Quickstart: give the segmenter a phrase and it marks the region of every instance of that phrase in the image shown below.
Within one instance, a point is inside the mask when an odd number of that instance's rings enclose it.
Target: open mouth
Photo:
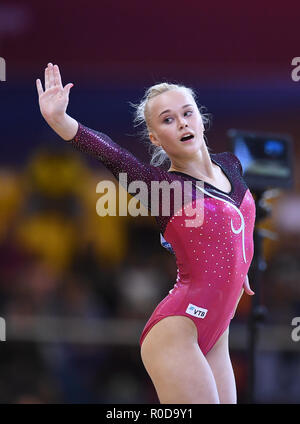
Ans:
[[[190,140],[194,138],[194,135],[190,134],[185,136],[184,136],[179,140],[182,142],[184,142]]]

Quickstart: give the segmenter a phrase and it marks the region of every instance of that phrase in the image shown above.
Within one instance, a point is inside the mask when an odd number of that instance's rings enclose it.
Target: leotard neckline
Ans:
[[[185,173],[178,171],[169,171],[167,172],[172,173],[184,176],[191,178],[196,181],[201,181],[206,185],[207,185],[220,192],[227,195],[227,196],[231,196],[234,190],[233,182],[232,181],[229,175],[219,162],[214,159],[211,156],[211,160],[220,167],[223,172],[229,181],[231,186],[231,188],[230,192],[226,192],[207,182],[197,178]]]

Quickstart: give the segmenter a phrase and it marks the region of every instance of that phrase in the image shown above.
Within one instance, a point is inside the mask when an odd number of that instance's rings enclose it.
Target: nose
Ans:
[[[185,118],[181,117],[180,119],[179,117],[179,128],[181,129],[188,126],[187,122],[186,122]]]

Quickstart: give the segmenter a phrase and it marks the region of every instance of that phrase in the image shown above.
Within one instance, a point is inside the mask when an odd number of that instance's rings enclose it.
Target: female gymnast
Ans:
[[[144,120],[150,141],[157,150],[155,156],[160,159],[162,154],[168,157],[171,165],[167,172],[158,166],[159,160],[148,165],[141,162],[131,153],[114,142],[106,135],[88,128],[66,114],[70,90],[74,84],[69,83],[63,87],[58,66],[49,63],[45,71],[45,89],[40,79],[36,80],[41,114],[53,130],[61,137],[79,150],[90,154],[104,164],[118,180],[119,173],[127,173],[128,183],[139,180],[145,182],[149,190],[153,181],[177,182],[182,190],[186,181],[191,182],[193,188],[191,202],[194,206],[198,205],[195,194],[201,192],[204,217],[201,225],[190,227],[186,225],[185,216],[173,209],[167,217],[160,211],[156,218],[160,231],[163,246],[175,254],[177,267],[177,277],[175,285],[156,308],[145,326],[140,339],[142,361],[155,387],[160,403],[236,403],[236,385],[228,348],[229,325],[244,289],[248,295],[255,294],[250,288],[247,273],[253,257],[253,234],[255,219],[255,202],[242,176],[242,168],[239,159],[230,152],[210,154],[205,142],[204,127],[205,119],[198,108],[193,91],[187,87],[166,83],[158,84],[148,89],[137,109],[136,120]]]

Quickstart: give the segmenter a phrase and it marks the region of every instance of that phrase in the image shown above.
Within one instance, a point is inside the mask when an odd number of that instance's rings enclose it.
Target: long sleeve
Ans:
[[[143,163],[130,152],[113,141],[109,136],[86,127],[79,122],[78,130],[75,136],[69,143],[73,145],[78,150],[88,154],[98,160],[108,169],[130,194],[134,195],[138,192],[138,197],[142,204],[149,210],[151,215],[155,217],[162,235],[170,218],[178,209],[175,210],[174,193],[176,187],[176,192],[183,190],[183,178],[169,172],[153,165]],[[172,185],[173,189],[168,192],[158,194],[158,186],[163,182],[163,187],[168,189],[168,183]],[[127,186],[123,185],[119,177],[119,173],[126,173],[126,180]],[[182,194],[180,202],[180,208],[183,208],[184,197]],[[163,207],[169,204],[170,208],[165,211]],[[135,183],[130,187],[128,186],[132,183]],[[155,186],[154,182],[158,182]]]
[[[113,141],[107,135],[88,128],[79,123],[78,130],[74,138],[70,142],[75,148],[90,155],[101,162],[118,179],[119,177],[119,173],[127,173],[127,178],[128,184],[133,181],[142,181],[146,183],[149,189],[151,186],[151,181],[156,181],[169,180],[167,171],[142,162],[138,159],[130,152]]]

